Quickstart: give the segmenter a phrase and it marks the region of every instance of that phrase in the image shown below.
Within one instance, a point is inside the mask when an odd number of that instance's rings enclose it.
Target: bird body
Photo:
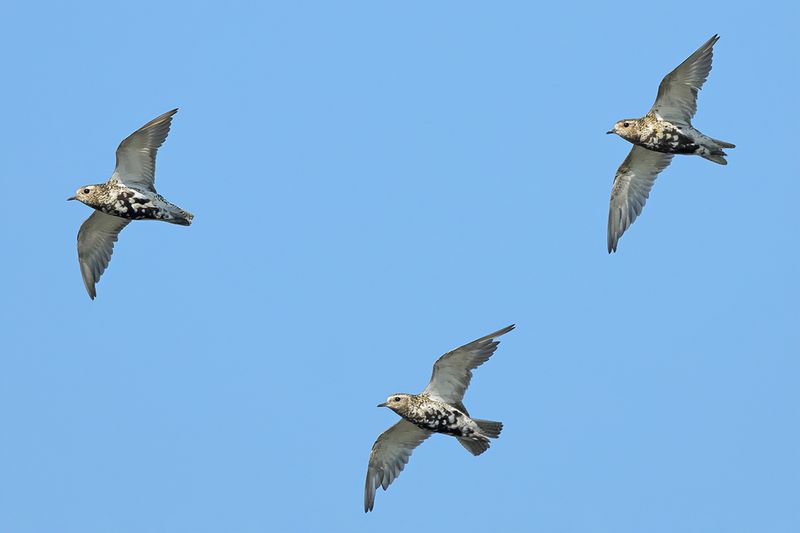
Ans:
[[[106,184],[88,186],[81,190],[77,199],[87,205],[106,214],[130,220],[159,220],[181,225],[190,225],[193,215],[166,200],[158,193],[125,186],[121,184]],[[80,194],[87,190],[91,192],[87,194]]]
[[[635,145],[617,170],[612,187],[609,208],[607,242],[609,253],[615,252],[620,238],[641,213],[657,176],[668,166],[674,154],[697,155],[721,165],[727,165],[725,148],[735,148],[734,144],[709,137],[695,128],[691,122],[696,112],[698,93],[708,76],[712,65],[713,47],[719,37],[714,35],[676,68],[664,77],[659,87],[657,97],[651,109],[643,118],[618,120],[608,134],[616,134]]]
[[[486,361],[494,352],[499,342],[494,339],[512,330],[515,326],[511,325],[447,353],[436,361],[429,384],[421,394],[398,393],[391,396],[377,407],[387,407],[402,417],[402,420],[383,432],[373,444],[366,478],[364,503],[366,512],[373,510],[376,489],[381,485],[385,491],[402,470],[414,449],[434,432],[455,437],[472,455],[480,455],[490,447],[489,439],[498,437],[504,425],[500,422],[471,418],[462,400],[472,376],[472,370]]]
[[[706,136],[689,124],[673,123],[659,116],[653,111],[638,119],[627,119],[617,122],[613,131],[633,144],[658,152],[669,154],[697,155],[719,164],[726,165],[724,148],[731,148],[735,145]]]
[[[485,435],[478,422],[470,417],[461,403],[460,408],[432,398],[426,394],[415,395],[400,393],[389,398],[386,403],[381,405],[390,408],[402,417],[420,428],[436,433],[482,441],[488,444],[488,438],[498,438],[500,430]],[[501,430],[503,423],[495,422]]]
[[[174,109],[150,121],[128,137],[119,146],[116,154],[117,164],[111,177],[106,183],[82,186],[70,200],[77,200],[94,209],[94,213],[82,224],[78,234],[78,257],[84,284],[91,299],[96,297],[95,286],[109,262],[120,231],[132,220],[159,220],[188,227],[194,218],[192,214],[169,202],[156,192],[154,185],[155,171],[155,161],[158,149],[167,137],[173,116],[178,110]]]

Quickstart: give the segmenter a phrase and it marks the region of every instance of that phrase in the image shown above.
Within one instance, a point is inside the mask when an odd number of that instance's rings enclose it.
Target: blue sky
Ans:
[[[428,2],[143,3],[7,4],[0,25],[4,59],[1,178],[7,195],[0,217],[5,252],[0,369],[0,532],[79,533],[462,530],[637,533],[792,532],[800,531],[798,390],[800,368],[797,132],[798,8],[788,3],[613,4]],[[701,93],[695,125],[706,134],[736,143],[726,168],[695,157],[678,157],[659,178],[642,216],[622,238],[617,255],[605,253],[608,197],[615,170],[630,149],[624,140],[604,134],[617,119],[645,114],[662,77],[716,32],[721,35],[709,80]],[[518,325],[477,373],[465,402],[474,416],[504,421],[503,435],[486,454],[474,459],[452,439],[436,437],[423,444],[389,492],[378,491],[375,513],[363,514],[362,491],[370,446],[397,416],[374,406],[392,392],[422,390],[435,359],[445,351],[510,323]],[[125,228],[93,303],[85,293],[76,259],[75,236],[90,208],[65,201],[79,186],[108,179],[118,143],[143,123],[174,107],[181,107],[158,160],[157,187],[167,198],[197,215],[191,228],[142,221]]]

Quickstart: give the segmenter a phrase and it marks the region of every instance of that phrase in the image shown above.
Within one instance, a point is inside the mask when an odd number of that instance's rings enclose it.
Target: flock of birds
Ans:
[[[717,164],[726,165],[724,149],[735,148],[733,144],[704,135],[692,126],[691,121],[696,112],[697,96],[712,67],[713,46],[720,37],[714,35],[661,81],[654,105],[644,117],[617,121],[608,134],[616,134],[634,145],[616,173],[610,197],[607,241],[609,253],[615,252],[620,238],[641,213],[657,175],[669,165],[674,154],[698,155]],[[372,447],[365,484],[364,507],[366,512],[373,510],[376,490],[380,485],[385,491],[403,469],[414,449],[433,433],[453,436],[473,455],[479,455],[489,448],[490,439],[498,438],[503,426],[500,422],[471,418],[462,401],[474,369],[489,359],[500,342],[494,339],[514,329],[512,325],[446,353],[435,362],[431,381],[419,395],[399,393],[390,396],[378,407],[387,407],[399,415],[402,419],[379,436]],[[189,227],[194,216],[163,198],[154,187],[156,154],[169,132],[175,109],[152,120],[121,142],[116,153],[116,168],[107,183],[82,186],[70,200],[78,200],[94,210],[78,231],[78,256],[82,277],[90,298],[96,298],[96,284],[107,267],[120,231],[133,220],[158,220]]]

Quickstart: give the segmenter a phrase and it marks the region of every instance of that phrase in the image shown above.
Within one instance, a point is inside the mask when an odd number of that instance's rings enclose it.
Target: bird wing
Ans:
[[[500,341],[492,340],[512,330],[515,325],[511,325],[467,344],[443,355],[435,362],[430,382],[422,393],[451,405],[461,402],[472,377],[472,370],[484,363],[495,351]]]
[[[667,167],[672,159],[673,155],[649,150],[639,146],[634,146],[627,157],[617,170],[611,192],[608,222],[608,249],[609,253],[616,251],[619,238],[635,220],[641,212],[649,195],[651,189],[658,174]]]
[[[155,192],[154,179],[157,150],[163,143],[169,133],[172,117],[179,109],[174,109],[150,121],[128,137],[120,144],[116,152],[116,166],[110,181],[120,183],[130,187],[138,187]]]
[[[130,220],[106,214],[96,210],[81,226],[77,238],[78,257],[83,280],[87,291],[93,300],[96,296],[95,285],[108,265],[113,251],[114,244],[117,240],[119,232],[128,224]]]
[[[404,468],[415,448],[433,433],[421,428],[404,419],[402,419],[379,436],[373,445],[370,456],[365,485],[364,502],[365,513],[373,510],[376,491],[379,485],[385,490],[397,477]]]
[[[719,40],[719,35],[714,35],[690,56],[663,79],[659,87],[657,97],[651,111],[668,121],[689,124],[696,111],[696,102],[698,92],[707,78],[712,67],[713,45]]]

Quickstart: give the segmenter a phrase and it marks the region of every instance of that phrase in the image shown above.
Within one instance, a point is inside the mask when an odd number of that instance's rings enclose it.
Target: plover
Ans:
[[[472,377],[472,370],[486,362],[496,349],[499,342],[494,339],[512,330],[515,325],[511,325],[467,344],[440,357],[434,365],[431,379],[424,391],[417,395],[401,393],[391,395],[377,407],[387,407],[402,417],[400,421],[381,434],[372,446],[366,478],[364,500],[365,513],[371,511],[374,506],[375,492],[380,485],[385,491],[403,469],[414,449],[431,434],[438,433],[453,436],[473,455],[479,455],[489,449],[489,438],[498,438],[503,426],[501,422],[471,418],[463,403],[463,397]]]
[[[78,258],[85,287],[91,299],[96,297],[95,286],[108,264],[120,231],[132,220],[159,220],[175,224],[187,226],[191,224],[193,215],[169,202],[156,192],[154,185],[155,166],[157,151],[167,137],[173,115],[179,110],[173,109],[149,122],[121,142],[116,152],[116,168],[107,183],[82,186],[70,200],[78,200],[95,210],[81,226],[77,238]]]
[[[692,126],[691,120],[695,113],[697,96],[712,67],[713,46],[719,38],[716,34],[663,79],[659,87],[656,102],[643,118],[619,120],[607,134],[616,134],[635,145],[617,171],[612,188],[609,213],[607,242],[609,254],[616,251],[619,238],[641,213],[657,175],[669,165],[674,154],[698,155],[721,165],[726,165],[724,148],[735,148],[733,144],[706,136]]]

